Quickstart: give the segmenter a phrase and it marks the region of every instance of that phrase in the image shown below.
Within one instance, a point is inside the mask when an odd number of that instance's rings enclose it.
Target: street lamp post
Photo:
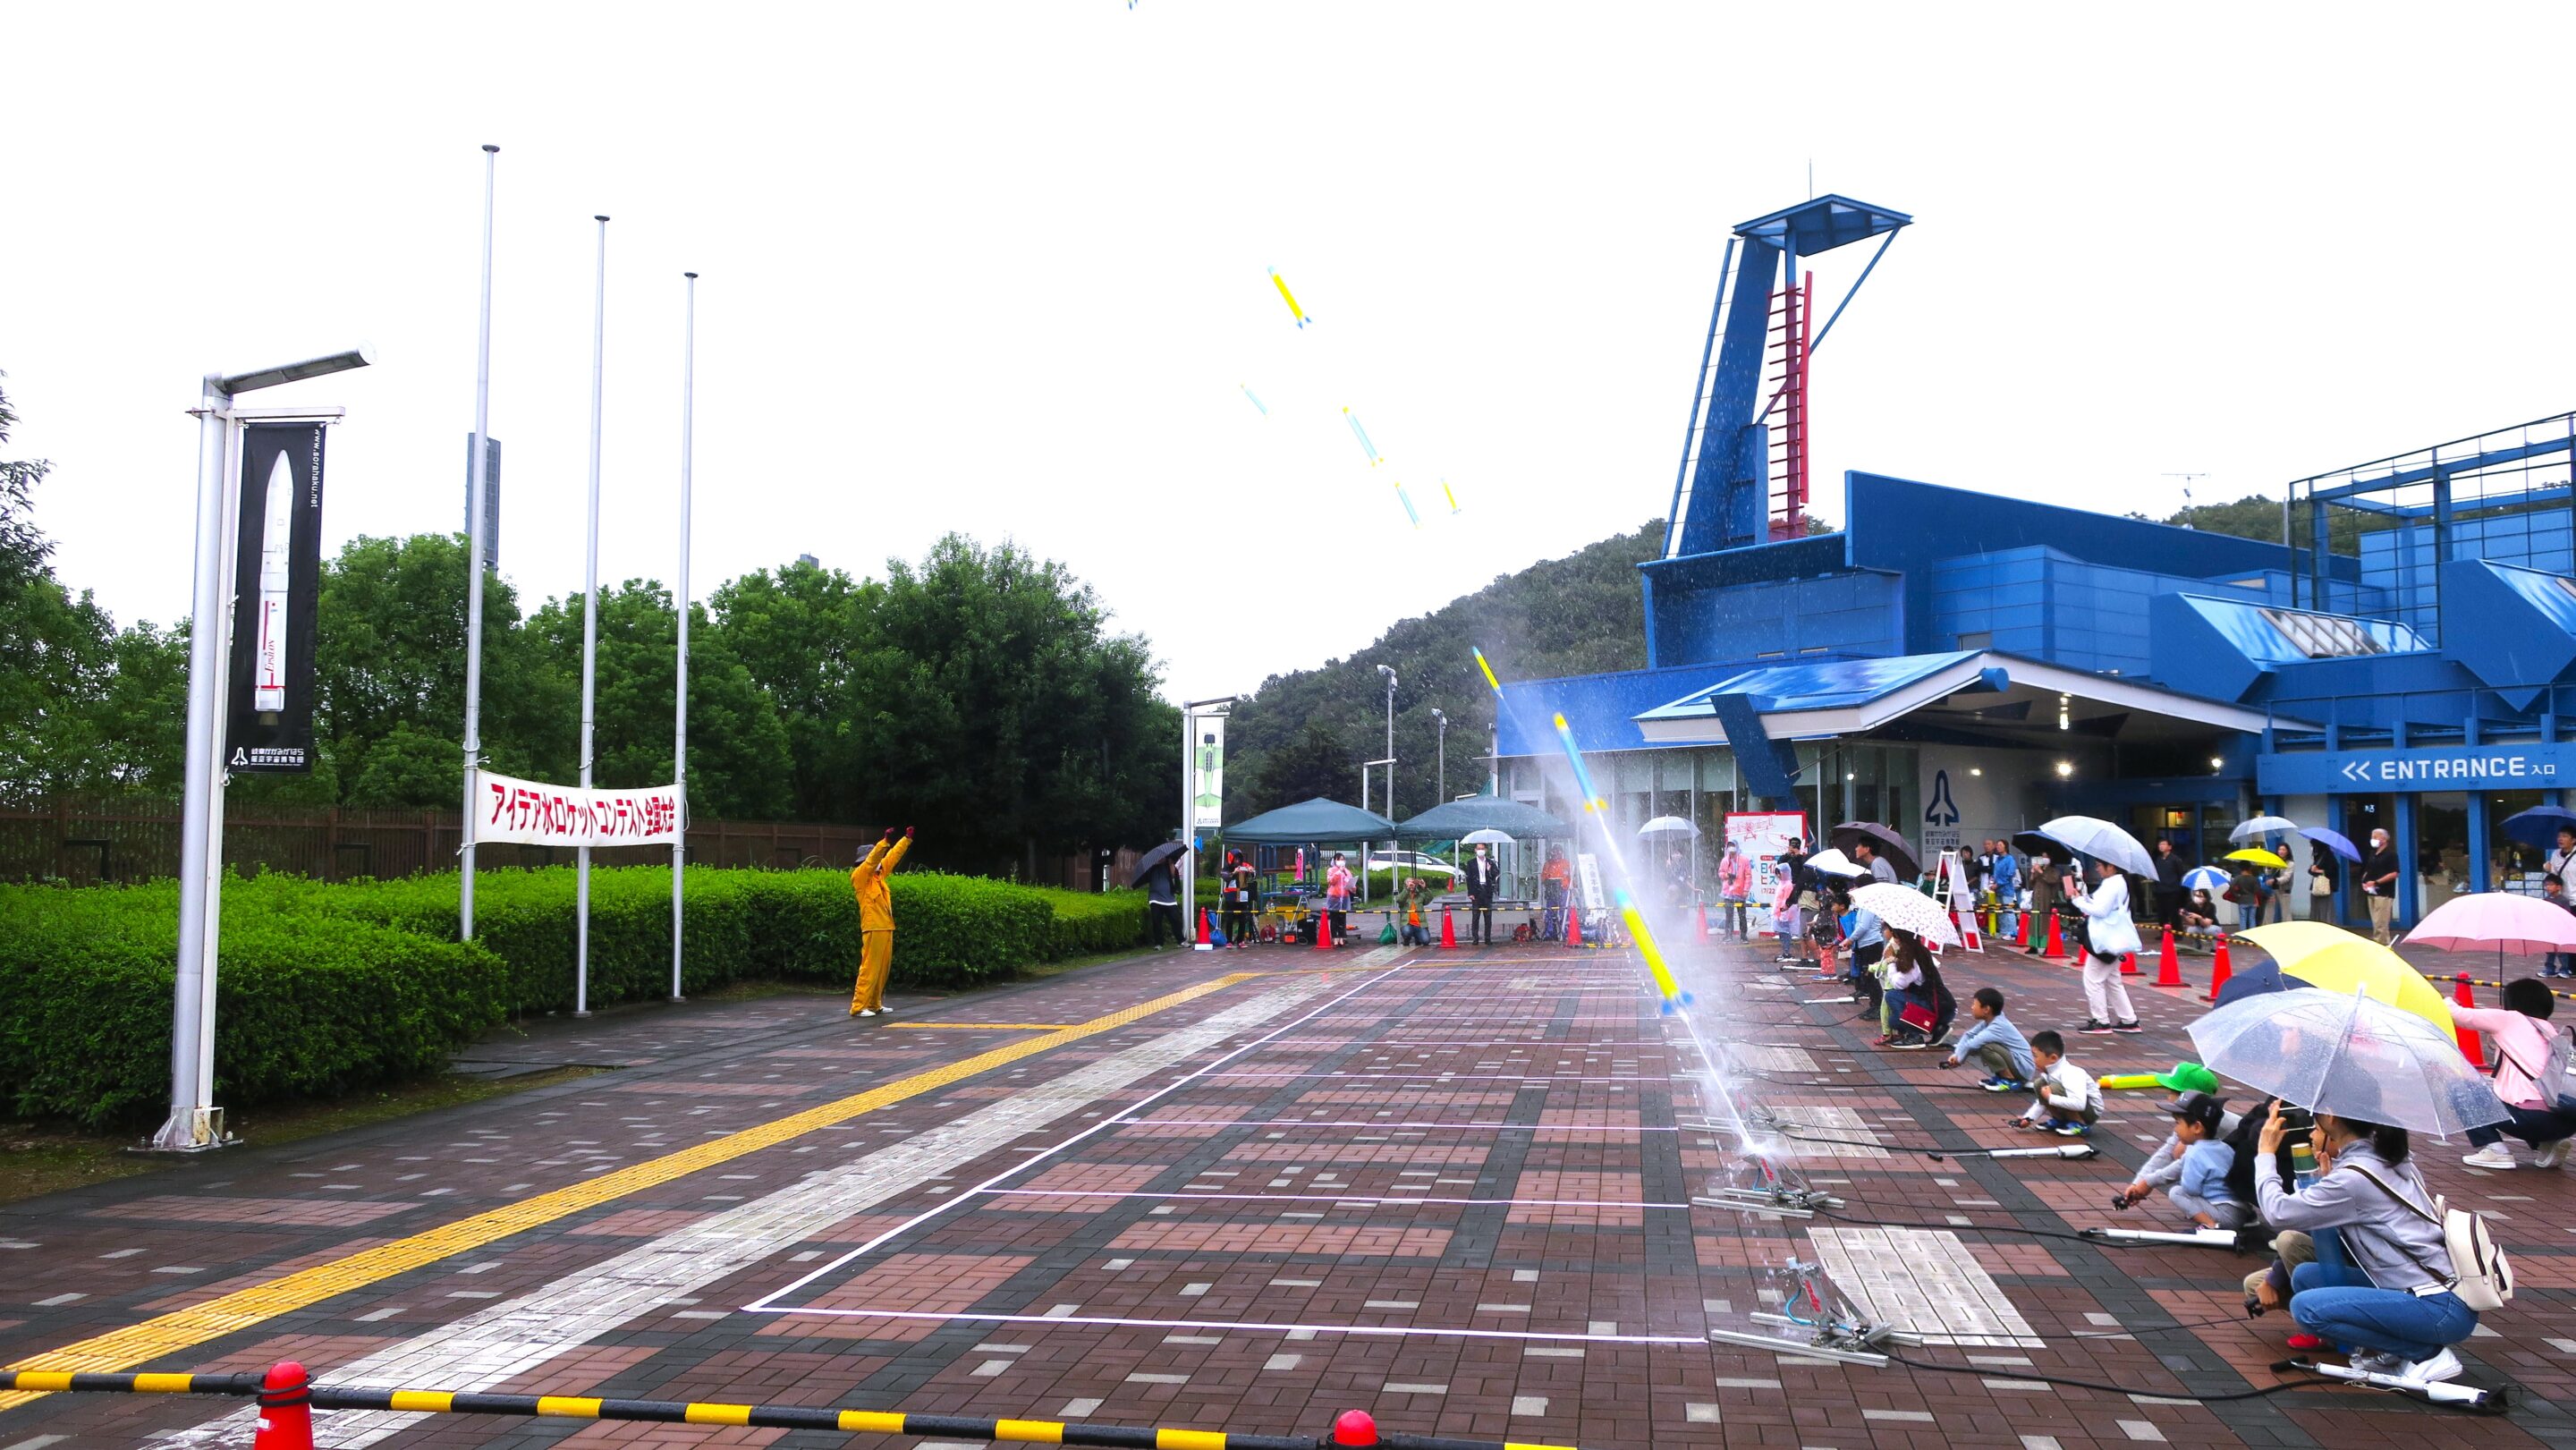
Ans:
[[[1376,667],[1385,681],[1386,697],[1386,757],[1389,763],[1386,794],[1386,814],[1390,820],[1394,818],[1395,810],[1392,799],[1394,774],[1393,761],[1396,755],[1393,745],[1393,729],[1394,697],[1398,682],[1395,671],[1389,666],[1382,664]]]
[[[1445,788],[1445,734],[1448,721],[1443,710],[1435,708],[1430,712],[1437,730],[1437,753],[1435,806],[1449,800]]]
[[[219,923],[223,794],[227,777],[221,752],[227,725],[236,525],[239,500],[233,398],[242,393],[370,365],[374,358],[364,347],[315,359],[229,376],[207,375],[201,392],[195,550],[184,762],[178,939],[175,967],[170,1113],[151,1141],[156,1150],[217,1148],[225,1142],[221,1110],[212,1103],[213,1039]]]

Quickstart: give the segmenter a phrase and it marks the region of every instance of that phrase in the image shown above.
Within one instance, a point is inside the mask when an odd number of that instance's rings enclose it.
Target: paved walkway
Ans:
[[[2285,1318],[2242,1319],[2236,1281],[2253,1263],[2201,1249],[2115,1250],[2022,1232],[2144,1222],[2106,1207],[2163,1123],[2147,1098],[2116,1098],[2094,1162],[1929,1158],[1919,1148],[2027,1145],[1997,1121],[2010,1107],[1924,1054],[1874,1052],[1842,1008],[1739,947],[1680,952],[1702,1003],[1688,1021],[1660,1015],[1640,970],[1617,954],[1538,946],[1449,953],[1171,952],[853,1022],[834,999],[804,995],[603,1014],[473,1054],[481,1062],[605,1064],[604,1074],[325,1140],[245,1150],[0,1211],[0,1353],[20,1368],[250,1369],[293,1356],[342,1384],[816,1405],[1313,1435],[1341,1408],[1368,1407],[1387,1429],[1590,1447],[1991,1445],[2029,1450],[2156,1444],[2573,1446],[2568,1185],[2559,1173],[2479,1174],[2429,1152],[2435,1185],[2497,1217],[2525,1287],[2468,1346],[2476,1374],[2526,1389],[2509,1419],[2479,1419],[2351,1389],[2204,1405],[2174,1398],[2272,1385]],[[248,1444],[247,1418],[203,1399],[0,1395],[0,1449]],[[1789,1256],[1826,1262],[1834,1288],[1924,1336],[1923,1369],[1853,1367],[1707,1343],[1782,1310]],[[342,1445],[843,1445],[843,1435],[729,1428],[334,1413],[323,1443]],[[1708,1123],[1727,1114],[1693,1030],[1735,1064],[1737,1098],[1786,1125],[1808,1179],[1848,1198],[1841,1217],[1796,1221],[1692,1206],[1690,1198],[1736,1171]],[[1999,984],[2026,1030],[2081,1020],[2073,973],[2014,954],[1952,968],[1954,988]],[[2197,997],[2137,988],[2148,1036],[2077,1040],[2077,1060],[2098,1073],[2170,1064]]]

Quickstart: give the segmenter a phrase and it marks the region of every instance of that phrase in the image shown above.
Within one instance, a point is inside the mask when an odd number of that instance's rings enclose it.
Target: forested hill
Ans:
[[[1435,707],[1449,716],[1447,789],[1451,796],[1482,788],[1494,704],[1470,653],[1481,646],[1507,680],[1639,668],[1645,664],[1642,592],[1635,567],[1659,552],[1666,524],[1658,517],[1635,530],[1506,576],[1429,614],[1397,622],[1366,649],[1318,668],[1272,676],[1234,709],[1228,729],[1227,818],[1232,820],[1317,795],[1357,803],[1359,762],[1384,755],[1385,699],[1378,664],[1392,665],[1398,676],[1396,731],[1398,818],[1419,813],[1437,802]]]

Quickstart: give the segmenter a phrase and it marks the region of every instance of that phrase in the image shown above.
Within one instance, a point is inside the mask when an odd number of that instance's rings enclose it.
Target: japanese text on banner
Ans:
[[[680,784],[633,789],[587,789],[525,781],[486,772],[478,776],[480,795],[476,841],[568,847],[672,844],[678,840],[685,818]]]

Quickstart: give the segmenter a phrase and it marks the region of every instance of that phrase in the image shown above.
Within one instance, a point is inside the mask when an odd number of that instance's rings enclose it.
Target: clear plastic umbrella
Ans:
[[[2108,860],[2124,871],[2151,877],[2157,875],[2157,861],[2132,835],[2110,822],[2086,816],[2066,816],[2050,820],[2035,828],[2037,833],[2074,851],[2099,860]]]
[[[1893,883],[1877,882],[1857,887],[1851,894],[1852,904],[1877,916],[1884,924],[1954,948],[1962,943],[1948,913],[1934,899],[1913,888]]]
[[[2202,1016],[2187,1029],[2203,1063],[2213,1071],[2282,1100],[2336,1116],[2450,1137],[2467,1129],[2507,1121],[2508,1115],[2481,1073],[2464,1058],[2454,1038],[2423,1018],[2357,992],[2347,995],[2310,988],[2247,997]]]
[[[2273,815],[2259,815],[2242,823],[2229,832],[2230,842],[2241,842],[2257,837],[2273,834],[2297,833],[2302,829],[2286,818]]]
[[[1638,831],[1639,835],[1667,834],[1696,836],[1701,833],[1696,826],[1686,819],[1670,816],[1660,816],[1647,821]]]
[[[1806,863],[1810,869],[1820,874],[1844,877],[1865,877],[1871,874],[1868,868],[1853,861],[1838,850],[1829,847],[1812,855]]]

